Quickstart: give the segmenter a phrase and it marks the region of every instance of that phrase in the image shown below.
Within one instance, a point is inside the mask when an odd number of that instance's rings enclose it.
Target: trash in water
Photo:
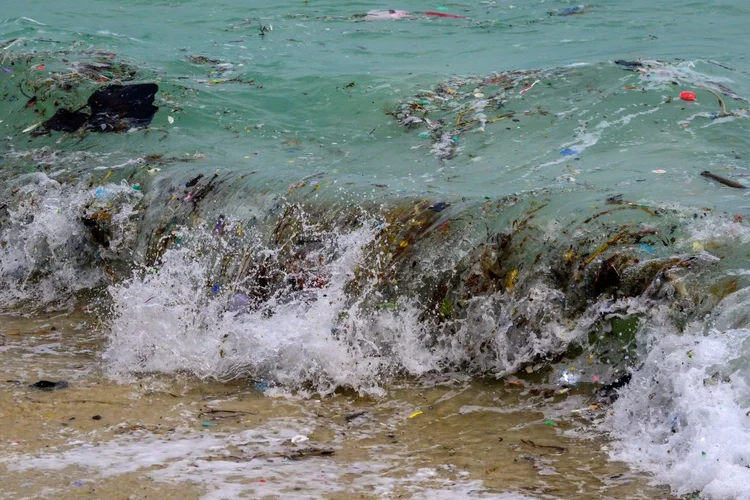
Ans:
[[[107,223],[108,220],[111,219],[111,214],[102,209],[88,217],[81,217],[81,221],[84,226],[88,228],[94,242],[105,248],[109,248],[112,235]]]
[[[42,124],[45,129],[49,130],[65,132],[74,132],[84,126],[84,124],[89,120],[89,115],[78,110],[77,111],[73,111],[66,109],[58,109],[53,116]]]
[[[424,15],[432,17],[436,17],[454,19],[465,19],[466,17],[467,16],[455,15],[442,12],[430,11],[426,11],[425,10]]]
[[[662,174],[666,173],[666,170],[660,169],[655,169],[657,170],[652,170],[652,173],[658,174]]]
[[[249,299],[247,295],[241,294],[234,294],[230,300],[228,304],[228,311],[233,312],[239,311],[245,308],[249,304]]]
[[[37,128],[39,126],[43,124],[41,122],[32,125],[26,128],[21,132],[24,133],[30,132]]]
[[[437,202],[429,207],[429,209],[435,212],[440,212],[444,210],[450,206],[450,204],[446,202]]]
[[[576,150],[571,148],[566,148],[560,151],[560,153],[561,155],[566,156],[576,155],[580,153]]]
[[[623,67],[630,70],[635,70],[633,71],[640,69],[644,67],[643,63],[639,61],[632,61],[618,60],[614,60],[615,64]]]
[[[309,437],[302,435],[296,435],[289,440],[294,444],[300,443],[304,442],[309,441]]]
[[[398,307],[397,303],[393,302],[381,302],[376,305],[377,308],[384,309],[395,309]]]
[[[98,90],[87,100],[92,113],[88,128],[93,130],[108,131],[119,131],[148,126],[159,108],[153,105],[155,95],[158,90],[158,85],[154,83],[119,86],[108,86]]]
[[[358,418],[367,414],[367,412],[365,411],[359,411],[351,414],[347,415],[344,417],[347,422],[350,422]]]
[[[202,427],[206,428],[214,426],[214,424],[212,422],[208,421],[203,421],[201,425]]]
[[[670,420],[670,429],[672,433],[676,433],[680,430],[681,424],[681,422],[678,414],[672,414]]]
[[[531,82],[549,80],[549,72],[539,71],[516,71],[512,72],[495,73],[482,77],[454,77],[437,85],[434,89],[421,91],[411,98],[397,105],[396,110],[386,112],[395,117],[399,124],[408,129],[422,129],[417,132],[420,138],[432,140],[431,153],[441,160],[450,160],[459,153],[459,142],[464,143],[460,135],[471,130],[484,131],[487,126],[508,119],[514,119],[516,112],[502,109],[516,97],[519,91],[530,87]],[[545,115],[549,113],[540,108],[524,115]]]
[[[423,414],[423,411],[421,410],[419,410],[413,413],[408,416],[409,419],[412,419],[419,416]]]
[[[696,94],[694,92],[690,91],[684,91],[680,93],[680,99],[691,102],[696,100],[697,98]]]
[[[184,185],[188,188],[195,186],[200,180],[200,179],[204,177],[204,174],[200,174],[189,181]]]
[[[47,134],[51,131],[73,132],[85,126],[89,130],[101,132],[114,132],[123,131],[133,128],[148,127],[159,108],[153,104],[158,85],[154,83],[146,84],[120,85],[110,85],[97,90],[89,98],[86,105],[74,111],[67,109],[58,109],[50,119],[42,123],[43,131],[37,135]],[[39,125],[35,125],[24,130],[24,132],[31,131]],[[81,111],[86,107],[90,109],[90,115]]]
[[[559,446],[551,445],[544,445],[538,444],[531,440],[521,439],[521,443],[534,448],[543,449],[548,449],[557,453],[560,454],[567,452],[567,448]]]
[[[746,189],[747,187],[735,181],[719,176],[708,171],[703,171],[700,175],[706,178],[708,178],[726,186],[739,189]]]
[[[49,391],[59,389],[63,389],[69,387],[69,383],[65,381],[60,381],[56,382],[44,380],[42,380],[30,385],[31,388],[35,388],[40,390]]]
[[[263,25],[259,22],[258,21],[259,31],[259,36],[264,37],[268,33],[272,31],[273,29],[272,25]]]
[[[559,16],[564,17],[574,15],[584,14],[585,12],[585,6],[583,5],[579,5],[572,7],[568,8],[557,14]]]
[[[269,389],[269,384],[263,381],[259,381],[254,383],[253,386],[254,389],[261,392],[264,392]]]
[[[610,402],[614,402],[619,397],[618,390],[619,389],[628,385],[632,378],[632,373],[625,373],[624,375],[617,377],[614,381],[609,384],[602,386],[598,394],[599,397],[603,399],[609,399]]]
[[[535,80],[532,84],[525,88],[520,91],[520,94],[524,94],[529,91],[536,85],[541,82],[539,81],[541,80]]]
[[[368,11],[366,15],[363,16],[364,20],[369,21],[385,20],[398,19],[402,19],[411,17],[410,13],[406,11],[389,9],[390,10],[372,10]]]
[[[97,421],[102,420],[102,416],[100,415],[95,415],[91,417],[93,421],[94,420]]]

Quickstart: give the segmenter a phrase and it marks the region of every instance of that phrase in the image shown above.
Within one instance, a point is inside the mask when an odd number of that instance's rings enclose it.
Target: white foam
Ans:
[[[466,317],[443,331],[419,319],[423,307],[414,299],[403,298],[386,308],[369,310],[360,297],[346,293],[346,285],[363,261],[363,247],[373,240],[374,230],[365,228],[336,236],[336,241],[327,241],[325,245],[337,248],[338,257],[315,270],[327,278],[324,287],[304,289],[286,301],[271,299],[258,310],[237,311],[226,305],[232,301],[232,292],[210,293],[212,260],[205,252],[198,256],[186,232],[183,246],[166,251],[159,269],[139,274],[109,290],[115,302],[107,347],[103,355],[111,376],[124,378],[133,373],[166,373],[186,371],[201,378],[229,379],[245,376],[295,391],[307,387],[324,395],[345,386],[367,394],[383,394],[384,387],[400,375],[419,377],[432,372],[444,372],[446,366],[468,366],[473,373],[490,373],[499,376],[515,371],[540,354],[564,350],[569,343],[584,332],[588,321],[581,321],[581,328],[571,331],[561,316],[562,292],[540,285],[528,290],[535,300],[516,303],[512,296],[501,292],[469,300],[465,309]],[[544,322],[537,333],[519,335],[514,326],[515,313]],[[474,347],[481,344],[486,346],[480,353]],[[253,252],[273,252],[256,248]],[[190,230],[195,237],[200,231]]]
[[[664,324],[655,324],[643,333],[641,341],[648,345],[648,353],[641,368],[635,372],[631,381],[606,417],[606,425],[616,439],[611,458],[625,461],[638,468],[652,473],[656,482],[669,484],[675,494],[682,495],[698,492],[705,498],[730,499],[750,497],[750,385],[750,372],[747,362],[750,352],[750,329],[736,327],[747,322],[746,314],[739,312],[748,308],[747,293],[739,292],[719,308],[711,321],[712,326],[705,334],[701,324],[691,325],[684,334],[670,329]]]
[[[389,364],[399,364],[416,375],[432,368],[429,351],[401,338],[405,330],[416,329],[416,314],[406,307],[400,312],[383,311],[373,318],[360,313],[357,304],[348,304],[344,287],[359,261],[363,245],[371,239],[368,229],[339,236],[340,257],[325,270],[328,274],[327,284],[286,303],[271,303],[273,314],[265,310],[240,313],[226,310],[226,297],[212,297],[204,295],[208,273],[207,264],[186,248],[169,250],[164,256],[164,265],[156,272],[138,276],[111,291],[116,302],[109,346],[104,355],[112,374],[121,375],[132,372],[169,372],[186,370],[200,377],[228,379],[238,376],[250,376],[293,388],[310,381],[323,394],[341,386],[355,387],[365,392],[380,392],[378,378]],[[382,355],[383,344],[388,341],[400,343],[401,348],[386,356]],[[350,318],[338,331],[342,314]]]
[[[407,491],[415,498],[464,498],[468,495],[505,500],[521,500],[531,498],[513,493],[485,492],[481,481],[465,479],[468,474],[450,465],[412,470],[398,456],[378,454],[377,459],[348,463],[341,463],[329,457],[313,457],[302,460],[290,460],[283,457],[298,448],[289,439],[299,432],[310,432],[303,426],[281,419],[267,426],[234,434],[184,432],[165,437],[143,432],[94,445],[89,443],[75,443],[34,456],[21,454],[7,455],[1,459],[11,472],[32,470],[43,476],[46,471],[59,471],[74,467],[84,470],[70,472],[71,477],[82,476],[94,481],[136,472],[157,482],[193,484],[200,489],[204,500],[237,498],[243,495],[264,496],[269,495],[299,498],[319,498],[333,492],[365,492],[388,497],[398,490]],[[394,478],[387,473],[393,470],[400,471]]]
[[[134,214],[134,207],[142,195],[124,182],[118,185],[112,184],[89,190],[81,190],[76,186],[60,183],[41,172],[22,176],[8,184],[2,196],[7,205],[8,219],[0,232],[0,297],[4,306],[12,306],[23,300],[34,299],[43,304],[61,300],[80,290],[100,285],[105,277],[102,266],[91,265],[94,260],[117,256],[134,239],[135,226],[131,219]],[[82,216],[89,216],[101,209],[111,215],[109,247],[104,248],[91,241],[88,230],[81,221]],[[107,199],[101,198],[99,192],[108,192]]]

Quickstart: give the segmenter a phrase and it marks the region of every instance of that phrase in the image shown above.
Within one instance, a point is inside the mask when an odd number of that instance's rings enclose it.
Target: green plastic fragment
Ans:
[[[376,307],[380,308],[381,309],[396,309],[398,305],[394,302],[381,302],[383,303],[378,303]]]
[[[442,303],[439,309],[440,314],[444,317],[449,317],[453,315],[453,306],[451,301],[447,298],[445,298]]]

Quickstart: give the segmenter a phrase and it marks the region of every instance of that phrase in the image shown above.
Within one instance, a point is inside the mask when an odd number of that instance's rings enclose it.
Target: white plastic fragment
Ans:
[[[40,125],[41,125],[41,122],[40,122],[38,123],[37,123],[28,127],[21,132],[24,133],[30,132],[35,129]]]

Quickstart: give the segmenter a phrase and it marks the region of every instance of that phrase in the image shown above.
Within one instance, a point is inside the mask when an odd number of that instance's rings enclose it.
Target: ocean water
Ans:
[[[334,398],[345,392],[385,402],[404,384],[521,380],[536,389],[571,395],[601,410],[587,420],[586,438],[607,439],[607,455],[675,494],[705,498],[750,497],[749,298],[750,206],[748,156],[750,65],[746,58],[750,7],[743,1],[645,2],[486,1],[471,3],[291,2],[109,1],[8,3],[0,14],[0,304],[3,313],[35,319],[56,311],[85,310],[97,318],[95,355],[85,362],[111,384],[136,385],[151,377],[190,376],[196,383],[243,384],[282,398]],[[49,121],[58,110],[95,112],[88,98],[99,89],[156,82],[154,118],[114,132],[95,126],[53,131]],[[85,449],[67,453],[73,464],[89,463]],[[446,497],[460,497],[469,491],[443,486]],[[111,453],[102,453],[100,466],[110,468]],[[164,460],[181,456],[175,444]],[[410,13],[370,13],[386,8]]]

